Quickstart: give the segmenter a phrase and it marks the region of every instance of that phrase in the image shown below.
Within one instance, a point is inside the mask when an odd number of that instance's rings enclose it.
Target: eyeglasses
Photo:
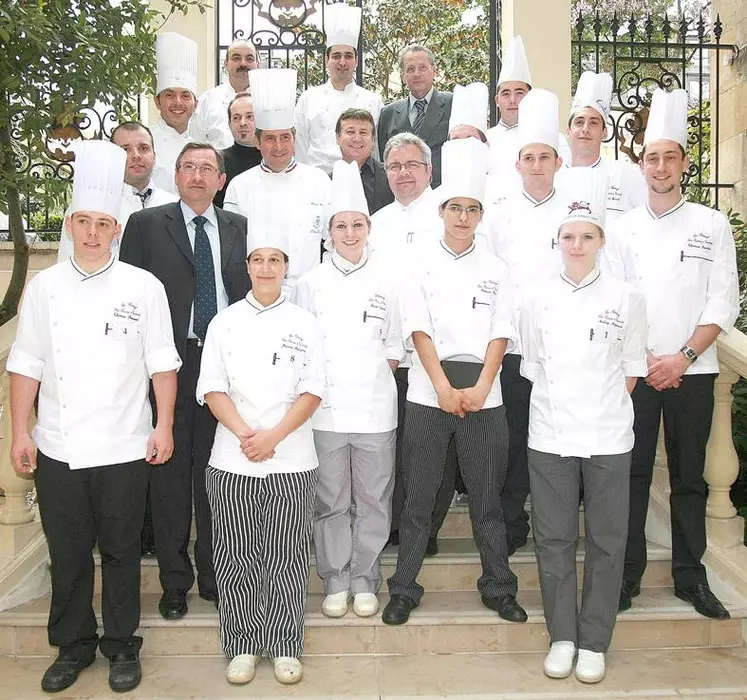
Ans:
[[[218,173],[218,171],[213,165],[197,165],[193,163],[183,163],[176,168],[181,172],[187,175],[193,175],[199,172],[204,177],[210,176]]]
[[[481,212],[481,208],[478,206],[470,206],[466,207],[456,204],[450,204],[444,208],[450,213],[457,216],[461,217],[465,213],[469,216],[473,217],[479,215]]]
[[[385,166],[387,171],[395,174],[399,173],[403,169],[409,172],[415,171],[427,165],[424,161],[408,161],[404,163],[396,162],[390,163]]]

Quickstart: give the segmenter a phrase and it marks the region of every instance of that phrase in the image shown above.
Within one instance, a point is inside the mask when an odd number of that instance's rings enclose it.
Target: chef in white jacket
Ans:
[[[154,101],[161,117],[151,127],[156,155],[156,163],[153,172],[153,180],[158,187],[173,194],[177,193],[174,176],[176,160],[182,149],[189,142],[189,125],[197,104],[198,47],[194,41],[177,33],[167,32],[158,35],[156,43],[157,65],[157,85]]]
[[[564,159],[565,168],[560,173],[561,178],[569,168],[586,167],[601,169],[605,172],[608,182],[607,209],[607,219],[610,223],[623,214],[644,203],[646,198],[646,184],[638,167],[623,160],[602,159],[601,154],[601,144],[607,136],[610,118],[613,83],[611,74],[586,71],[580,76],[569,115],[567,133],[571,154],[571,159]]]
[[[631,511],[620,610],[626,610],[640,590],[640,581],[646,566],[645,524],[660,422],[663,415],[671,487],[672,547],[672,571],[676,596],[692,604],[699,614],[721,620],[730,615],[711,591],[701,559],[706,549],[706,509],[707,487],[703,477],[706,446],[710,433],[714,400],[714,380],[719,371],[715,340],[733,327],[740,305],[734,240],[728,220],[721,212],[683,199],[680,181],[689,164],[685,151],[687,143],[687,94],[683,89],[667,93],[659,89],[653,95],[641,161],[648,188],[647,202],[614,222],[609,234],[620,242],[626,279],[645,295],[650,326],[647,341],[649,373],[646,382],[639,382],[632,396],[636,415],[630,486]]]
[[[289,301],[281,289],[288,267],[289,242],[276,231],[256,230],[249,234],[247,266],[253,289],[245,297],[217,314],[208,327],[196,392],[198,401],[206,403],[219,422],[206,474],[206,487],[212,513],[214,564],[218,591],[221,645],[229,664],[225,675],[229,683],[240,684],[252,681],[258,661],[265,652],[273,661],[276,680],[288,685],[301,681],[305,610],[317,465],[310,419],[324,393],[324,373],[317,319]]]
[[[605,674],[605,657],[613,632],[622,577],[629,503],[627,489],[633,443],[633,403],[629,395],[637,380],[647,374],[645,351],[647,324],[643,294],[597,267],[597,253],[604,244],[607,184],[604,174],[593,169],[575,169],[569,173],[569,187],[564,197],[565,213],[557,234],[563,262],[562,271],[525,293],[521,315],[522,373],[532,384],[529,430],[529,472],[531,484],[533,530],[540,574],[539,579],[551,647],[544,663],[544,674],[558,679],[570,675],[577,649],[576,677],[587,684],[601,681]],[[586,542],[583,588],[580,610],[577,601],[577,563],[579,494],[583,485]]]
[[[333,247],[330,259],[302,276],[294,290],[294,302],[317,316],[324,340],[326,397],[313,419],[314,435],[319,467],[314,524],[314,536],[317,572],[324,581],[326,595],[321,612],[330,617],[342,617],[348,610],[348,600],[353,597],[353,611],[364,618],[378,612],[377,593],[381,584],[380,557],[389,535],[395,460],[397,417],[397,392],[393,372],[404,357],[396,282],[385,258],[371,253],[367,240],[369,228],[368,208],[357,164],[338,161],[333,168],[333,200],[330,223],[330,236]]]
[[[119,261],[110,251],[111,240],[120,234],[119,215],[126,157],[121,148],[97,139],[77,144],[71,211],[67,224],[73,235],[73,257],[41,272],[30,281],[23,298],[16,338],[6,365],[11,377],[12,436],[11,461],[18,475],[34,474],[40,513],[51,560],[52,596],[48,626],[49,643],[59,648],[59,656],[42,678],[42,690],[58,693],[73,684],[81,671],[95,661],[97,644],[110,663],[109,685],[115,692],[136,688],[141,678],[139,652],[143,639],[135,635],[140,619],[140,542],[150,467],[165,463],[173,452],[173,420],[179,358],[175,348],[166,293],[160,282],[149,273]],[[103,635],[99,640],[93,604],[94,568],[92,549],[96,542],[101,553],[103,580]],[[157,422],[154,429],[148,391],[152,383],[157,409]],[[38,419],[31,435],[28,427],[38,391]]]
[[[289,272],[284,284],[287,292],[293,287],[300,276],[321,262],[322,243],[326,235],[332,186],[329,178],[322,170],[297,162],[295,155],[294,113],[296,82],[296,71],[292,69],[259,69],[250,73],[250,80],[257,134],[257,146],[262,154],[262,163],[236,176],[227,187],[223,208],[247,216],[249,236],[257,229],[265,227],[269,218],[274,228],[287,234],[290,242]]]
[[[336,138],[335,128],[340,114],[350,108],[364,109],[372,115],[376,127],[379,115],[384,106],[380,97],[375,93],[355,84],[355,74],[358,63],[357,53],[362,14],[362,8],[340,3],[325,5],[324,26],[326,34],[326,67],[329,78],[324,84],[308,88],[300,97],[296,106],[296,156],[299,162],[320,168],[330,175],[334,163],[342,158]],[[378,151],[374,143],[374,153]]]

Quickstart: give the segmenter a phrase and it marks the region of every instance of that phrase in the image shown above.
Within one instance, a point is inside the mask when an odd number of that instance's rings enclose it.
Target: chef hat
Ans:
[[[197,96],[198,48],[196,42],[177,33],[167,32],[158,35],[156,40],[157,62],[157,82],[156,95],[169,88],[180,88],[187,89]]]
[[[116,220],[120,217],[127,154],[122,148],[108,141],[98,140],[83,140],[73,146],[75,158],[71,214],[80,211],[89,211],[102,213],[111,216]]]
[[[325,6],[325,15],[324,19],[327,47],[339,45],[349,46],[357,50],[362,16],[362,8],[349,5],[343,1]]]
[[[441,204],[455,197],[465,197],[474,199],[480,202],[484,202],[489,154],[489,148],[487,144],[472,138],[447,141],[442,148],[442,185],[438,189]]]
[[[256,69],[249,72],[250,90],[254,106],[255,124],[257,129],[279,130],[292,128],[295,123],[295,109],[297,78],[296,69],[278,68],[273,69]]]
[[[644,135],[644,146],[656,140],[670,140],[679,143],[683,148],[687,148],[687,126],[688,96],[686,91],[682,89],[677,89],[671,92],[656,88],[652,96],[651,107]]]
[[[595,224],[604,230],[607,203],[608,177],[603,169],[578,167],[568,169],[564,172],[562,188],[559,193],[567,208],[559,225],[576,221],[583,221]]]
[[[532,87],[532,80],[522,37],[517,35],[509,43],[503,53],[501,70],[497,85],[510,81],[521,81]]]
[[[448,128],[449,134],[455,127],[463,125],[473,126],[484,134],[487,128],[488,94],[488,88],[484,83],[476,82],[466,86],[457,85],[454,87],[452,105]]]
[[[602,117],[606,124],[611,108],[611,101],[613,85],[612,76],[608,73],[597,73],[586,71],[580,76],[570,113],[571,118],[579,110],[587,107],[595,109]]]
[[[290,256],[290,242],[288,232],[291,228],[290,216],[287,211],[274,206],[260,207],[253,218],[252,226],[248,229],[247,240],[247,255],[260,248],[275,248]]]
[[[332,177],[332,207],[330,211],[330,217],[338,213],[346,211],[360,212],[368,216],[369,210],[362,183],[359,168],[356,162],[349,163],[341,160],[334,163]]]
[[[557,153],[559,146],[559,101],[556,95],[549,91],[537,88],[532,90],[523,98],[518,107],[518,151],[528,145],[536,143],[545,144],[553,148]]]

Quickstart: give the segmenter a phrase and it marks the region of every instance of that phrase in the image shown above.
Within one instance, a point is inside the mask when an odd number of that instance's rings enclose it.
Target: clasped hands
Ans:
[[[645,379],[646,383],[657,391],[660,391],[671,388],[678,388],[682,382],[681,378],[690,365],[690,360],[681,352],[674,354],[658,357],[647,351],[648,376]]]
[[[490,387],[486,389],[479,382],[475,386],[463,389],[455,389],[451,385],[447,384],[437,390],[438,400],[440,408],[446,412],[457,416],[461,418],[465,418],[468,412],[476,412],[482,409],[489,393]]]
[[[275,455],[275,449],[280,440],[272,429],[267,430],[263,429],[259,430],[254,430],[247,426],[245,430],[241,431],[237,436],[240,441],[241,451],[249,461],[257,463],[266,461]]]

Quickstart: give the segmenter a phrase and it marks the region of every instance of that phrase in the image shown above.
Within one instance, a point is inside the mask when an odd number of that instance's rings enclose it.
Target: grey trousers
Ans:
[[[319,464],[314,515],[314,541],[318,574],[323,579],[326,595],[346,591],[353,593],[377,593],[381,585],[380,556],[389,536],[394,475],[396,433],[396,429],[381,433],[342,433],[314,430],[314,439]]]
[[[532,505],[532,522],[539,568],[542,600],[551,641],[572,641],[580,648],[598,652],[606,652],[610,644],[616,617],[624,565],[629,511],[629,489],[631,454],[595,455],[589,458],[565,457],[529,449],[529,470]],[[579,535],[578,526],[579,493],[583,481],[586,542],[582,602],[578,610],[576,556]]]

